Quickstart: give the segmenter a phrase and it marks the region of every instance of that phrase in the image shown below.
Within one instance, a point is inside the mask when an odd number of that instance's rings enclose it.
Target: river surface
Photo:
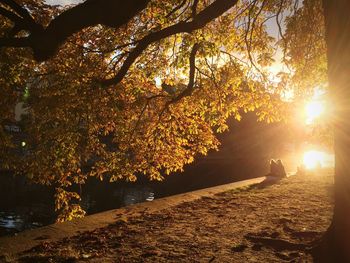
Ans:
[[[42,186],[29,184],[24,178],[15,178],[10,175],[1,175],[0,178],[0,236],[8,235],[12,235],[25,230],[39,227],[50,224],[55,222],[56,214],[54,210],[54,192],[52,188]],[[90,180],[88,184],[82,189],[82,198],[81,205],[88,214],[91,214],[111,209],[146,201],[153,201],[155,194],[153,188],[146,184],[130,184],[120,183],[108,185],[104,183],[100,184],[95,180]]]
[[[80,204],[88,214],[92,214],[104,211],[142,202],[153,201],[154,199],[204,188],[246,179],[264,175],[267,171],[266,162],[259,162],[265,165],[260,165],[249,163],[245,164],[240,158],[234,161],[230,160],[221,161],[215,160],[200,162],[187,168],[185,172],[168,176],[164,182],[151,182],[144,178],[134,183],[119,182],[115,183],[101,182],[92,178],[82,187],[81,194],[82,199]],[[38,185],[34,185],[27,181],[24,176],[19,176],[15,177],[8,173],[0,173],[0,236],[12,235],[25,230],[39,227],[54,223],[57,215],[54,210],[54,189]]]
[[[152,202],[154,199],[204,188],[228,183],[266,175],[269,171],[268,158],[261,155],[261,158],[257,158],[244,159],[240,158],[222,159],[205,159],[187,167],[185,172],[167,176],[165,180],[161,182],[150,182],[145,178],[141,178],[135,183],[117,182],[111,183],[90,178],[81,190],[77,189],[82,199],[80,204],[88,214],[92,214],[108,210],[122,207],[142,202]],[[0,236],[12,235],[25,230],[39,227],[54,223],[57,216],[54,210],[54,189],[39,185],[34,185],[27,181],[24,176],[19,176],[15,177],[8,173],[0,173]],[[290,172],[297,171],[295,169],[300,162],[301,157],[294,153],[291,158],[284,157],[286,170]],[[329,155],[332,162],[328,163],[321,163],[323,167],[334,165],[334,155]],[[319,159],[314,159],[319,163]]]

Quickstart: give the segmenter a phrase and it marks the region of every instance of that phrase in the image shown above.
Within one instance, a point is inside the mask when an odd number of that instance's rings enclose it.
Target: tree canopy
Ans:
[[[315,0],[245,0],[238,1],[226,0],[173,0],[169,1],[151,0],[89,0],[74,6],[51,6],[40,0],[0,0],[0,86],[1,92],[0,103],[1,121],[13,120],[15,105],[21,101],[25,103],[27,113],[21,122],[26,138],[26,154],[11,158],[16,152],[11,135],[0,126],[0,154],[2,165],[25,174],[35,182],[56,186],[56,208],[60,213],[59,220],[65,220],[85,214],[78,204],[79,195],[70,189],[73,184],[84,184],[89,176],[112,181],[121,180],[134,181],[143,174],[153,180],[162,180],[164,175],[181,170],[199,154],[206,154],[209,150],[219,148],[215,133],[227,130],[226,119],[232,115],[239,121],[242,112],[255,111],[261,121],[277,121],[289,116],[294,105],[284,97],[287,91],[293,90],[296,97],[301,97],[317,86],[324,86],[326,82],[326,52],[321,1]]]

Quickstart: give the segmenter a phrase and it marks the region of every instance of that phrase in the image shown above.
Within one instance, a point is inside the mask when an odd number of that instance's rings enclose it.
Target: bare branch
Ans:
[[[278,11],[277,10],[276,17],[276,23],[278,27],[279,36],[281,37],[283,42],[286,43],[286,41],[284,37],[284,35],[282,31],[281,20],[280,22],[280,17],[282,14],[283,7],[284,1],[285,0],[281,0]]]
[[[219,85],[216,79],[215,74],[206,57],[205,60],[206,64],[210,71],[211,75],[210,79],[213,81],[215,88],[217,92],[217,96],[220,104],[219,103],[220,107],[221,110],[222,106],[222,98]]]
[[[6,17],[14,23],[20,23],[22,20],[22,18],[21,18],[12,12],[4,8],[3,9],[0,5],[0,15],[2,15]]]
[[[14,25],[10,32],[7,35],[7,37],[12,37],[22,30],[28,30],[37,31],[41,29],[42,29],[40,25],[36,24],[32,18],[30,17],[29,19],[25,19],[21,17],[15,13],[5,8],[1,7],[0,8],[0,15],[1,15],[9,19]]]
[[[265,8],[266,0],[264,0],[261,5],[257,13],[254,18],[251,26],[250,35],[249,44],[251,48],[253,37],[253,33],[255,29],[256,25],[256,23],[263,10],[264,6]]]
[[[191,6],[192,12],[192,18],[196,18],[195,17],[197,14],[197,8],[199,0],[194,0],[192,7]]]
[[[146,101],[142,109],[141,110],[136,122],[135,126],[131,131],[130,136],[128,142],[130,143],[132,140],[135,133],[137,129],[140,124],[142,117],[144,114],[151,101],[155,99],[164,97],[166,95],[158,94],[157,95],[153,95],[149,97],[146,98]]]
[[[164,112],[168,110],[170,105],[178,102],[183,98],[189,96],[193,93],[195,80],[194,81],[195,75],[195,71],[197,67],[196,68],[195,61],[196,55],[199,49],[200,45],[199,43],[195,43],[193,47],[192,48],[189,60],[190,63],[189,80],[187,87],[177,96],[170,100],[171,101],[166,102],[163,108],[160,112],[156,126],[158,125],[158,124],[161,120],[163,116]]]
[[[195,71],[196,67],[195,62],[196,55],[199,49],[200,45],[201,44],[196,43],[192,48],[189,60],[190,63],[189,80],[187,87],[177,96],[170,101],[169,104],[172,103],[174,103],[181,100],[183,98],[191,95],[194,89],[194,85],[195,81],[194,82],[195,76]]]
[[[280,22],[280,16],[282,15],[284,0],[281,0],[279,8],[276,14],[276,23],[278,27],[279,37],[280,35],[283,46],[283,59],[285,62],[286,58],[286,54],[287,40],[286,40],[282,31],[281,20]],[[290,70],[288,63],[286,65],[289,70]],[[282,20],[283,18],[283,17],[281,18]]]
[[[22,7],[17,3],[13,0],[0,0],[0,3],[2,3],[8,6],[9,7],[13,10],[24,19],[32,22],[35,23],[35,22],[28,11],[28,10]]]
[[[166,18],[168,18],[173,14],[180,9],[186,4],[187,0],[183,0],[180,4],[171,10],[166,16]]]

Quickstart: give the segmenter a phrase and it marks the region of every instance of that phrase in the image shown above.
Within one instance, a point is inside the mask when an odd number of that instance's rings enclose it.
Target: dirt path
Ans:
[[[43,242],[40,246],[19,256],[18,262],[172,262],[312,262],[312,257],[303,251],[306,244],[320,237],[330,223],[332,208],[333,177],[331,173],[323,172],[315,175],[295,176],[289,177],[271,185],[262,183],[257,185],[219,194],[212,197],[182,204],[175,207],[152,213],[143,212],[141,216],[134,217],[127,219],[122,217],[114,224],[107,227],[84,233],[52,243]],[[16,258],[12,256],[2,258],[3,262],[17,262]]]

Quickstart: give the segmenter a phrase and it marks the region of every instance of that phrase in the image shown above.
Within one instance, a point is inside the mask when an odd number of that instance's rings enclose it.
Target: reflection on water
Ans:
[[[136,186],[138,185],[134,186],[125,187],[117,189],[113,192],[113,196],[119,200],[123,200],[121,206],[125,206],[129,205],[146,201],[153,201],[154,199],[154,195],[153,191],[150,187],[144,186]]]
[[[149,195],[146,199],[146,201],[153,201],[155,197],[154,198],[154,193],[150,192],[152,193],[149,193]]]
[[[30,229],[38,227],[45,225],[44,224],[43,222],[38,222],[29,220],[23,215],[17,214],[13,212],[0,212],[0,236],[20,232],[27,229]]]
[[[214,159],[210,159],[197,162],[194,166],[187,167],[186,173],[180,173],[176,175],[170,176],[164,181],[160,182],[149,182],[149,180],[141,179],[135,183],[115,182],[117,183],[102,182],[96,179],[92,178],[82,187],[82,193],[79,189],[75,189],[80,195],[82,199],[80,204],[88,214],[92,214],[129,205],[147,201],[152,201],[156,198],[160,198],[204,188],[233,182],[267,174],[268,170],[267,161],[261,162],[257,164],[255,158],[253,163],[248,160],[236,159],[238,160]],[[0,236],[13,234],[24,230],[47,225],[53,223],[56,217],[53,205],[54,203],[54,190],[46,187],[35,185],[31,185],[24,181],[24,177],[16,178],[9,175],[3,176],[0,172]],[[240,164],[239,172],[235,172],[236,163]]]
[[[15,213],[10,213],[0,212],[0,227],[5,230],[9,230],[13,229],[18,230],[20,231],[23,227],[23,220],[20,216],[13,214]]]

